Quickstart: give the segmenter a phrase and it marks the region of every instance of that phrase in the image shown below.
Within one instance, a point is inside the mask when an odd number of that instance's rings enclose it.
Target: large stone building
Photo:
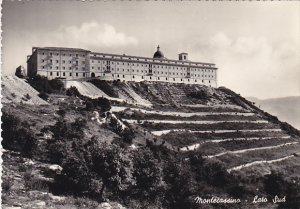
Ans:
[[[98,77],[99,79],[110,80],[133,81],[155,81],[179,83],[200,84],[216,87],[217,85],[217,69],[213,63],[194,62],[189,60],[187,53],[180,53],[178,60],[167,59],[158,46],[153,58],[145,57],[122,55],[102,53],[93,52],[86,50],[74,48],[44,47],[43,48],[37,47],[32,47],[32,55],[27,56],[27,68],[28,76],[33,76],[37,74],[45,76],[49,79],[57,78],[61,78],[69,80]]]

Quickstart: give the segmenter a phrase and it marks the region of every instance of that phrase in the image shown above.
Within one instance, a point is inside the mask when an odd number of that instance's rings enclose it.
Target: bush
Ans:
[[[94,106],[93,102],[89,101],[88,99],[85,103],[86,107],[84,108],[88,111],[94,110]]]
[[[80,94],[77,88],[73,86],[71,86],[68,90],[67,88],[66,94],[69,96],[78,96],[79,98]]]
[[[56,78],[51,80],[50,79],[49,84],[53,90],[60,91],[62,91],[64,89],[64,85],[61,79]]]
[[[135,138],[135,133],[133,129],[131,128],[126,128],[121,132],[121,136],[124,142],[131,144],[133,140],[134,136]]]
[[[187,95],[193,98],[201,100],[206,101],[210,98],[210,95],[206,92],[208,91],[203,90],[199,90],[201,91],[192,92]]]
[[[48,100],[49,96],[47,93],[43,92],[42,92],[38,94],[39,97],[46,101]]]
[[[101,97],[97,99],[97,107],[98,105],[101,109],[101,111],[105,112],[110,110],[111,108],[111,104],[109,100],[105,98]]]
[[[158,161],[154,156],[152,151],[148,148],[143,148],[145,149],[138,149],[135,151],[133,161],[134,159],[134,167],[135,167],[133,175],[136,180],[136,192],[140,193],[139,195],[152,197],[156,196],[158,191],[162,185],[161,179],[162,175],[161,165],[160,165]]]
[[[35,190],[44,191],[48,192],[49,190],[48,182],[44,181],[46,180],[39,179],[35,177],[34,176],[30,170],[28,171],[26,171],[24,175],[25,187],[29,190]]]
[[[4,193],[8,193],[11,189],[11,188],[13,185],[13,179],[11,178],[3,178],[2,181],[2,190]]]
[[[47,78],[48,77],[37,75],[34,76],[28,79],[28,83],[35,89],[39,92],[52,93],[52,87],[51,87]]]
[[[100,89],[106,94],[111,97],[119,98],[118,97],[118,95],[114,90],[108,83],[107,81],[103,80],[94,79],[92,80],[87,81],[91,83],[94,85],[98,88]]]
[[[31,130],[30,129],[30,125],[26,122],[21,122],[20,119],[12,115],[8,114],[5,112],[3,112],[2,119],[2,135],[3,141],[2,139],[2,144],[5,149],[8,149],[18,151],[30,157],[32,156],[37,148],[37,141],[34,136]]]

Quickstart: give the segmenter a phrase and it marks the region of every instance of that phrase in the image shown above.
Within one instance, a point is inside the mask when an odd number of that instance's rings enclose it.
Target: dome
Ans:
[[[157,49],[158,50],[154,53],[153,58],[164,59],[165,59],[164,54],[160,51],[160,47],[158,45]]]

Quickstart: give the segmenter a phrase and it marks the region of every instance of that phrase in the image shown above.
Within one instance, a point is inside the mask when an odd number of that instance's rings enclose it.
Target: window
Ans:
[[[125,75],[123,75],[123,78],[125,78]]]
[[[52,53],[50,53],[50,56],[52,56]]]
[[[64,63],[65,63],[65,60],[61,61]]]
[[[76,54],[76,57],[78,57],[78,54]]]
[[[82,61],[82,64],[85,64],[85,61]]]
[[[142,79],[144,79],[144,76],[142,76]]]
[[[62,68],[65,69],[65,67]]]
[[[175,81],[175,78],[173,78],[173,81]]]
[[[57,65],[56,69],[58,70],[59,68]]]
[[[65,72],[63,72],[63,76],[65,76]]]
[[[56,63],[59,63],[59,60],[56,60]]]
[[[152,79],[151,75],[150,77],[150,81]]]
[[[135,78],[135,76],[132,77]]]
[[[42,66],[42,69],[44,69],[44,66]]]
[[[78,73],[76,73],[76,77],[78,77]]]
[[[42,59],[42,62],[44,62],[44,59]]]
[[[72,76],[72,73],[68,74],[71,76]]]
[[[50,59],[50,63],[52,63],[52,59]]]
[[[50,72],[50,76],[52,76],[52,72]]]
[[[160,77],[158,77],[158,80],[160,80]]]
[[[83,77],[85,77],[85,73],[83,73]]]
[[[57,76],[59,76],[59,72],[57,72]]]

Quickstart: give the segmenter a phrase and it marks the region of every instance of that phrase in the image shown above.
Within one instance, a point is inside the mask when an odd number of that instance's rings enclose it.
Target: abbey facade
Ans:
[[[49,79],[59,78],[69,80],[74,80],[86,78],[97,78],[105,80],[136,81],[134,82],[147,81],[169,82],[176,83],[199,84],[215,87],[217,86],[217,69],[214,64],[210,63],[188,61],[188,53],[180,53],[178,60],[167,59],[158,46],[153,58],[134,56],[112,54],[92,52],[87,50],[74,48],[42,47],[32,47],[32,55],[27,56],[27,73],[29,77],[33,76],[37,74],[45,76]]]

